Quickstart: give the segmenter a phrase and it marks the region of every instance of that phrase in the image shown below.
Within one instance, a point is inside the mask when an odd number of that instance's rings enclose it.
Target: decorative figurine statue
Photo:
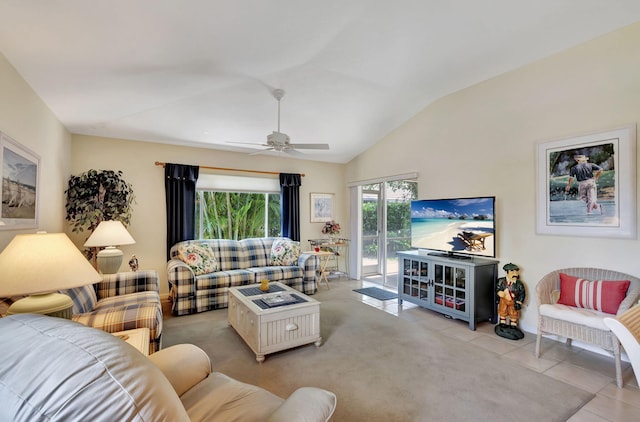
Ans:
[[[129,261],[129,265],[132,271],[137,271],[139,265],[138,260],[135,255],[132,255],[131,259]]]
[[[499,278],[496,290],[499,297],[498,314],[500,319],[499,323],[495,328],[496,334],[502,337],[514,340],[518,340],[523,338],[524,334],[518,327],[518,321],[520,313],[526,294],[524,285],[520,280],[519,272],[520,270],[518,266],[512,263],[507,263],[503,268],[506,273],[506,277]]]

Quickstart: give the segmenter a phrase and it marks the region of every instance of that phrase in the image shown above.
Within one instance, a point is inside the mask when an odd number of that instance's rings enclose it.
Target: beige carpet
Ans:
[[[333,281],[331,290],[322,289],[313,297],[321,301],[321,329],[324,344],[318,349],[313,344],[269,355],[263,364],[258,364],[250,349],[226,322],[227,310],[218,310],[195,315],[166,318],[164,327],[163,347],[186,342],[198,345],[208,353],[216,370],[242,381],[259,385],[285,398],[300,386],[317,386],[335,392],[339,401],[333,421],[511,421],[516,420],[565,421],[594,396],[590,393],[540,374],[489,351],[427,329],[422,325],[399,318],[358,301],[359,295],[350,290],[359,287],[358,281]]]

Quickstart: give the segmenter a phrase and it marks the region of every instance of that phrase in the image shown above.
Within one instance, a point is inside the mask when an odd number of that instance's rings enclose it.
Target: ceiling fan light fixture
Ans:
[[[275,89],[271,92],[274,97],[278,102],[284,97],[285,91],[282,89]]]
[[[284,145],[289,144],[290,140],[290,137],[286,134],[280,132],[274,131],[273,133],[268,135],[267,138],[267,143],[270,145]]]

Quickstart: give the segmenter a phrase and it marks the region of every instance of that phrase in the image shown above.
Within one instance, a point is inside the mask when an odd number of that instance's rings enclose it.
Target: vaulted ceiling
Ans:
[[[640,20],[640,1],[634,0],[346,0],[0,0],[0,51],[72,133],[247,152],[255,151],[254,146],[231,142],[265,143],[269,134],[277,129],[277,103],[271,93],[275,88],[286,90],[281,103],[281,131],[289,135],[292,143],[329,143],[329,151],[302,150],[304,159],[346,163],[435,100],[443,96]]]

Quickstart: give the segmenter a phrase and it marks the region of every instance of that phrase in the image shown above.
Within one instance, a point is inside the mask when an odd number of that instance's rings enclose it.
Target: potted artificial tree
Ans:
[[[91,170],[80,174],[71,176],[68,183],[68,187],[65,191],[66,197],[66,218],[75,234],[86,230],[91,234],[102,220],[119,220],[126,226],[130,223],[131,215],[131,207],[135,200],[132,185],[126,182],[122,176],[122,171],[104,170]],[[95,254],[93,249],[88,249],[84,251],[88,259],[93,260]]]

